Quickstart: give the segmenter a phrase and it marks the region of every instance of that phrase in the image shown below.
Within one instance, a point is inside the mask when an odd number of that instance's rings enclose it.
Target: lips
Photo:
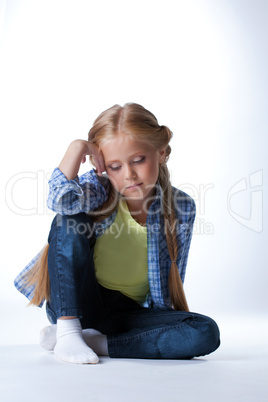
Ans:
[[[138,187],[143,184],[141,183],[136,183],[138,184],[133,184],[127,187],[127,189],[130,189]]]

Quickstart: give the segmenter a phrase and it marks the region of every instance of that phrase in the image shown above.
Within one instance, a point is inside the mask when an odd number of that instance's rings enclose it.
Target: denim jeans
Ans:
[[[50,300],[46,303],[47,314],[51,323],[56,323],[58,318],[62,316],[78,316],[83,328],[94,328],[107,335],[109,357],[117,358],[187,359],[208,354],[216,350],[220,344],[219,330],[215,321],[209,317],[196,313],[143,307],[120,292],[104,288],[96,280],[93,257],[94,247],[96,240],[91,219],[87,214],[82,213],[77,215],[67,216],[56,215],[52,223],[48,240],[49,244],[48,263],[50,282]]]

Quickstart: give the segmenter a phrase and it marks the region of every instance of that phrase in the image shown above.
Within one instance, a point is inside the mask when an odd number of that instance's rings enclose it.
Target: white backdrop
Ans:
[[[36,343],[39,329],[47,323],[44,309],[26,308],[27,300],[13,288],[13,279],[46,242],[53,214],[46,209],[47,178],[60,161],[69,143],[76,138],[86,138],[93,121],[102,111],[116,103],[135,102],[142,104],[156,115],[160,124],[168,125],[174,134],[169,165],[173,184],[194,197],[198,208],[185,282],[185,288],[191,310],[209,315],[216,319],[222,315],[267,314],[267,193],[267,70],[268,2],[264,0],[139,0],[131,1],[35,0],[1,0],[1,58],[0,62],[1,80],[0,100],[1,164],[2,183],[1,200],[2,221],[1,230],[1,262],[0,299],[1,317],[6,329],[0,336],[0,343]],[[91,168],[88,164],[81,171]]]

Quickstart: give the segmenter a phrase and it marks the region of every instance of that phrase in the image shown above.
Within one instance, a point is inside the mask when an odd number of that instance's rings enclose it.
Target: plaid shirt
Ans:
[[[155,198],[149,209],[146,222],[147,234],[148,274],[150,290],[143,307],[166,309],[170,308],[170,299],[168,285],[168,279],[171,262],[167,246],[164,223],[164,217],[162,211],[162,200],[163,196],[161,188],[157,181]],[[109,189],[110,183],[108,179],[104,177],[99,178],[93,169],[79,177],[78,176],[73,180],[68,180],[57,167],[53,172],[49,182],[49,186],[48,207],[58,214],[65,215],[71,215],[83,212],[93,211],[100,206],[106,201]],[[178,250],[177,265],[183,283],[185,274],[196,211],[195,201],[186,193],[172,186],[172,194],[175,205],[177,238]],[[24,274],[32,268],[39,257],[42,251],[40,251],[16,278],[14,282],[16,288],[30,300],[33,298],[34,290],[34,286],[25,286],[23,279]],[[114,221],[117,213],[117,209],[109,216],[100,222],[95,222],[95,233],[96,237],[101,236],[104,232]]]

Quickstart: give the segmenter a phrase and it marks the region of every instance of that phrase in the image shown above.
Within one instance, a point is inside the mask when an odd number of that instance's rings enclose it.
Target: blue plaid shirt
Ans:
[[[147,232],[148,275],[150,291],[144,304],[145,307],[165,309],[170,308],[170,299],[168,285],[168,279],[171,261],[168,251],[165,233],[164,220],[162,209],[162,191],[157,181],[155,198],[149,209],[146,222]],[[71,215],[83,212],[93,211],[104,203],[107,198],[109,186],[109,180],[102,177],[100,181],[93,169],[79,177],[78,176],[73,180],[68,180],[57,167],[53,172],[49,182],[49,186],[48,207],[58,214],[65,215]],[[178,250],[177,264],[182,281],[184,283],[185,274],[196,211],[195,201],[186,193],[172,186],[173,198],[176,208],[176,223]],[[16,278],[14,282],[16,288],[30,300],[33,298],[34,286],[25,286],[23,279],[24,274],[32,268],[39,257],[42,251],[40,251]],[[95,233],[96,237],[101,236],[104,232],[114,221],[117,213],[117,209],[109,216],[100,222],[95,222]]]

